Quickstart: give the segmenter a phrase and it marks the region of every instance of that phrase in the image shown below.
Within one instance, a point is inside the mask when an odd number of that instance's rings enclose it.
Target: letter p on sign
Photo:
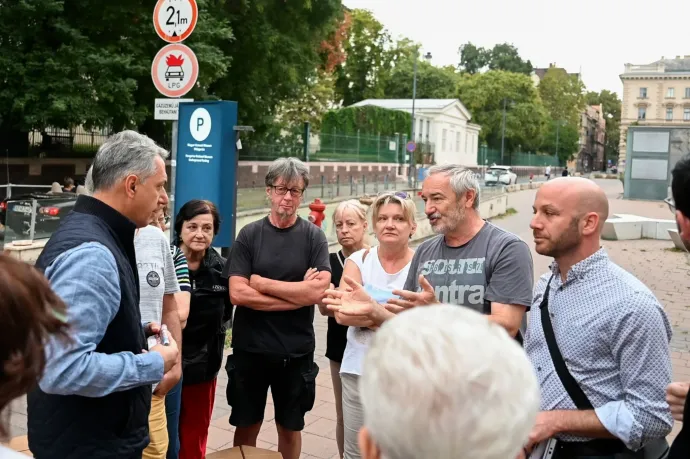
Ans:
[[[190,121],[190,132],[192,136],[196,141],[201,142],[205,140],[210,134],[212,126],[212,121],[209,112],[204,108],[197,108],[192,114]]]

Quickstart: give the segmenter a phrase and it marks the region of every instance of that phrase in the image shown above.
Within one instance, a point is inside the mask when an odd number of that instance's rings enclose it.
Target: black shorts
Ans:
[[[236,427],[248,427],[263,421],[268,391],[270,386],[275,409],[275,422],[289,431],[303,431],[305,414],[312,409],[315,401],[316,379],[320,368],[314,361],[314,353],[295,358],[284,358],[246,352],[236,349],[228,357],[226,364],[228,379],[226,391],[228,403],[231,407],[230,424]]]

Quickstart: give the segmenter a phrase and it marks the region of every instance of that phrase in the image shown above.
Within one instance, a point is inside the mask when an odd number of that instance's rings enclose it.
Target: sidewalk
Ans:
[[[674,335],[671,343],[674,375],[674,380],[690,380],[690,282],[690,267],[687,263],[686,254],[672,250],[673,244],[669,241],[640,240],[636,241],[603,241],[603,245],[615,262],[638,277],[652,290],[665,307],[672,325]],[[324,358],[326,338],[326,319],[317,313],[314,322],[316,334],[316,358],[320,371],[317,381],[316,402],[311,412],[307,414],[303,438],[302,458],[330,459],[338,457],[335,435],[335,408],[328,360]],[[536,191],[530,190],[510,194],[508,204],[518,213],[495,221],[497,225],[517,234],[525,240],[531,248],[535,267],[535,280],[549,268],[550,260],[535,253],[529,223],[532,216],[532,205]],[[226,376],[222,368],[219,378],[212,424],[209,433],[208,452],[231,447],[234,429],[228,423],[230,411],[225,398]],[[619,180],[596,180],[609,195],[611,213],[630,213],[651,217],[672,219],[671,214],[665,204],[654,202],[624,201],[618,198],[622,190]],[[26,405],[23,399],[12,404],[11,435],[20,437],[14,440],[18,450],[26,445],[25,435],[26,431]],[[277,451],[277,437],[273,413],[273,406],[269,397],[264,422],[257,446]],[[678,431],[678,424],[672,435]]]

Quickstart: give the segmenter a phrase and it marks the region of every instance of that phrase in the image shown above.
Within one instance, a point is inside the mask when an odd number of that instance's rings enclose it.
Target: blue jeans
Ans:
[[[165,400],[165,405],[167,421],[167,425],[169,440],[169,444],[166,459],[178,459],[180,449],[179,430],[179,422],[181,402],[182,379],[181,378],[177,385],[172,388],[166,395]]]

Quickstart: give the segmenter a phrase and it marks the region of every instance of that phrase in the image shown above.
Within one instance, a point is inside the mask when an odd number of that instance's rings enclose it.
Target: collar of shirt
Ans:
[[[565,282],[561,282],[559,267],[557,262],[555,261],[550,265],[550,269],[559,284],[566,285],[576,280],[583,280],[592,272],[596,272],[603,268],[609,260],[607,253],[604,248],[600,248],[599,250],[590,256],[572,266],[568,273]]]

